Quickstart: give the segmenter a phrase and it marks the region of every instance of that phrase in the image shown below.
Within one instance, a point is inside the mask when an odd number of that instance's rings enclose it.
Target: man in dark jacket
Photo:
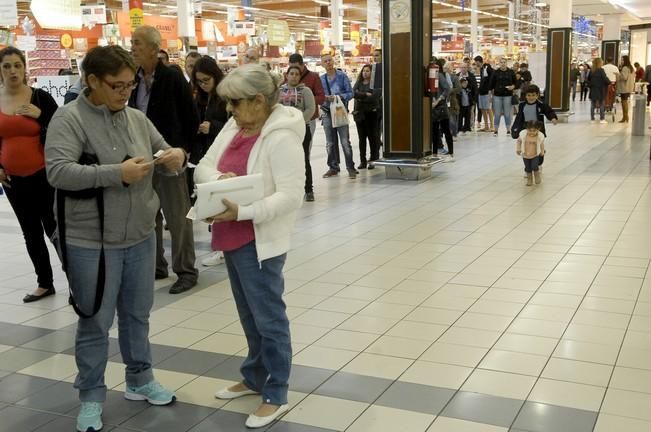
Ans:
[[[465,78],[467,82],[467,89],[469,89],[467,92],[470,97],[470,113],[471,117],[472,117],[477,100],[478,96],[478,89],[476,76],[470,71],[468,62],[464,61],[460,66],[460,71],[458,74],[459,78]],[[472,126],[475,122],[475,118],[471,118],[468,127],[465,127],[465,132],[472,131]]]
[[[187,153],[198,131],[199,121],[193,102],[191,88],[181,73],[172,68],[166,67],[158,57],[161,41],[161,35],[154,27],[141,26],[132,34],[132,51],[135,62],[140,66],[136,78],[138,83],[129,100],[129,105],[144,112],[170,146],[183,148]],[[186,216],[190,207],[190,199],[187,186],[186,172],[173,176],[166,176],[155,172],[153,182],[161,204],[161,209],[170,232],[172,243],[172,267],[178,278],[169,290],[174,295],[188,290],[197,284],[198,270],[194,267],[195,255],[192,223]],[[163,218],[159,210],[156,219],[157,253],[156,272],[156,279],[168,278],[168,264],[165,260],[162,235],[163,227]]]
[[[489,64],[485,64],[481,56],[476,56],[474,60],[479,73],[478,100],[478,107],[481,118],[478,120],[484,119],[484,128],[479,131],[490,132],[493,128],[493,117],[491,103],[491,98],[490,81],[493,73],[493,69]]]

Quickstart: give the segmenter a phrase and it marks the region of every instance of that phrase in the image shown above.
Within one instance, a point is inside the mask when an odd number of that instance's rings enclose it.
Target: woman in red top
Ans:
[[[53,212],[54,190],[48,183],[46,178],[43,145],[48,124],[57,107],[56,102],[48,93],[40,89],[33,89],[26,84],[25,57],[21,51],[13,47],[0,50],[0,78],[3,85],[0,88],[0,180],[18,220],[25,239],[27,250],[36,272],[38,283],[37,289],[24,297],[23,302],[32,302],[55,293],[52,270],[48,251],[43,233],[52,239],[56,226]]]

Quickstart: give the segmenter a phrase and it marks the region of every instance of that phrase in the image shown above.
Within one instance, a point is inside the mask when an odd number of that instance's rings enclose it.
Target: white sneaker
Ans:
[[[455,159],[453,155],[448,155],[442,159],[442,162],[445,163],[454,163],[455,161]]]
[[[222,252],[216,252],[204,259],[201,262],[203,266],[215,266],[220,265],[224,258]]]
[[[609,123],[605,120],[602,120],[598,123],[602,124],[606,124]]]

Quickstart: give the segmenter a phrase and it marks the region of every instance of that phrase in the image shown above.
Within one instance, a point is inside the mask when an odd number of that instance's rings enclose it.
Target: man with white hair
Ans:
[[[142,26],[132,33],[132,52],[135,62],[139,67],[136,78],[137,84],[129,101],[129,105],[145,113],[164,138],[167,143],[174,147],[179,147],[189,152],[191,142],[195,139],[199,124],[199,119],[194,106],[191,89],[181,72],[166,66],[158,57],[162,37],[156,28],[149,26]],[[169,291],[172,295],[189,290],[197,283],[198,271],[195,267],[195,255],[192,222],[185,217],[191,207],[185,171],[177,175],[171,176],[155,173],[153,178],[154,188],[160,199],[161,209],[169,228],[172,242],[172,268],[178,278]],[[156,270],[156,279],[168,278],[168,264],[164,257],[163,238],[163,216],[159,210],[156,219],[157,253]]]

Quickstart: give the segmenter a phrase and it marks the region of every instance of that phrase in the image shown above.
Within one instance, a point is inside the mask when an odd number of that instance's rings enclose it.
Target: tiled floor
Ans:
[[[319,130],[313,153],[317,201],[302,207],[286,267],[286,295],[295,351],[290,388],[291,411],[270,432],[386,431],[429,432],[499,431],[560,432],[651,431],[651,245],[650,137],[633,137],[620,125],[588,125],[585,105],[579,103],[569,125],[550,126],[543,185],[526,188],[511,139],[471,133],[457,141],[457,163],[434,166],[434,178],[418,183],[385,180],[382,169],[362,173],[355,182],[344,178],[320,179],[324,166],[323,133]],[[106,431],[244,431],[244,418],[259,403],[255,396],[229,402],[214,400],[214,390],[239,380],[238,367],[246,348],[223,265],[202,270],[199,288],[175,297],[166,292],[173,279],[157,283],[151,335],[157,378],[177,391],[179,403],[163,408],[123,400],[124,372],[113,330],[106,384],[111,389],[105,410]],[[58,296],[25,306],[20,299],[35,282],[16,220],[4,196],[0,199],[0,431],[73,430],[79,402],[71,384],[75,375],[73,343],[76,317],[67,305],[65,278],[57,271]],[[209,252],[209,236],[204,225],[195,226],[199,260]]]

